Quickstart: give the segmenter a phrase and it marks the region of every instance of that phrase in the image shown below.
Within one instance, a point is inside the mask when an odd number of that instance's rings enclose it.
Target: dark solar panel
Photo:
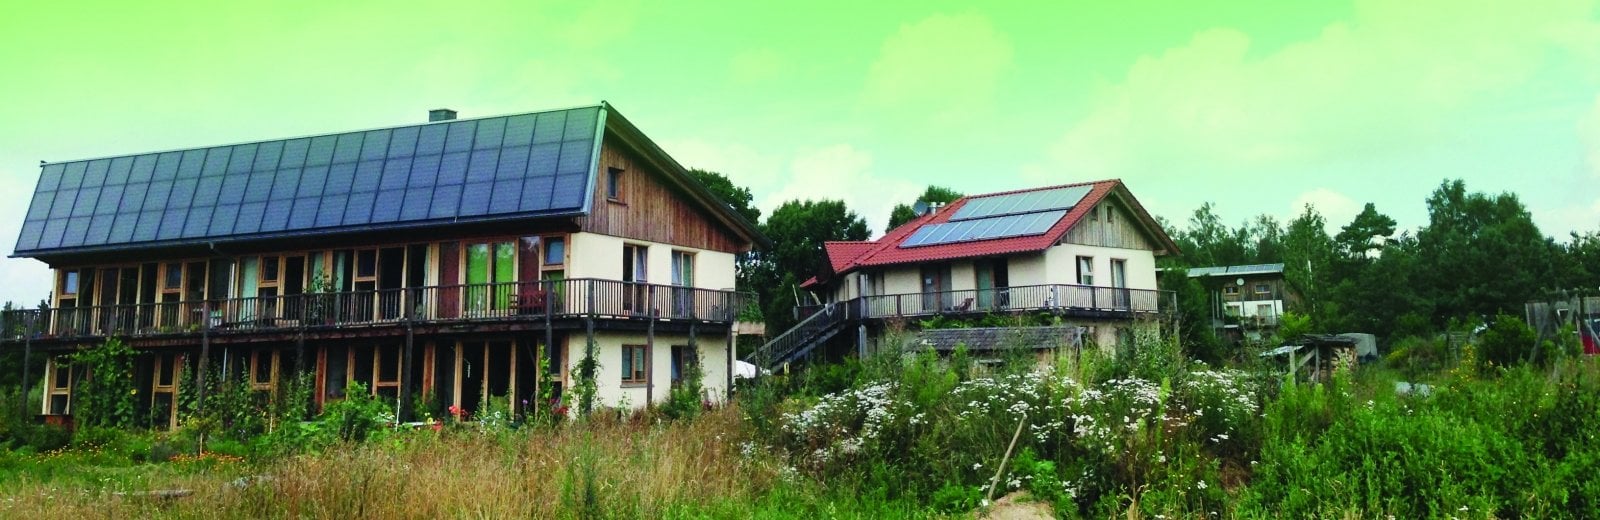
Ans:
[[[900,247],[911,247],[926,246],[1003,238],[1040,235],[1046,232],[1066,214],[1066,210],[1047,211],[932,224],[923,226],[901,243]]]
[[[968,200],[949,220],[956,221],[1072,208],[1090,192],[1091,186],[1074,186],[1045,190],[1040,190],[1014,194],[977,197]]]
[[[258,233],[298,233],[343,227],[576,210],[582,208],[594,163],[599,106],[568,110],[424,125],[44,165],[18,237],[17,251],[245,236]]]
[[[259,144],[245,144],[234,147],[227,169],[227,174],[240,174],[248,172],[252,170],[254,166],[254,161],[259,149]]]
[[[112,160],[106,181],[107,185],[125,184],[128,180],[129,174],[134,163],[134,157],[119,157]]]
[[[110,163],[110,159],[102,159],[89,162],[85,175],[84,186],[103,186],[105,182]]]

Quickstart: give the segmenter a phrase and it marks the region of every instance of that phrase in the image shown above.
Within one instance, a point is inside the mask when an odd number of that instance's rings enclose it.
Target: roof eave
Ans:
[[[262,233],[224,237],[185,239],[99,246],[15,251],[7,258],[29,258],[43,261],[47,258],[66,256],[126,252],[212,244],[233,244],[299,237],[378,230],[387,231],[430,228],[458,224],[477,224],[507,221],[571,218],[587,215],[583,210],[554,213],[500,216],[471,218],[457,218],[446,221],[434,221],[327,228],[305,231]]]
[[[603,128],[611,130],[626,143],[641,152],[645,159],[651,161],[672,180],[685,190],[700,203],[711,210],[714,216],[755,245],[768,249],[774,244],[752,222],[735,212],[695,178],[680,164],[657,145],[645,134],[607,103],[602,102]]]

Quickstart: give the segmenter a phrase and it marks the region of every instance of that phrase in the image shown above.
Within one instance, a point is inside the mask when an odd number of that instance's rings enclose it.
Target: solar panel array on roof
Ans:
[[[15,249],[18,253],[130,244],[191,241],[257,235],[283,235],[342,228],[360,229],[431,221],[566,212],[582,209],[596,148],[600,106],[396,128],[44,165]]]
[[[1064,209],[1017,215],[1010,215],[926,225],[920,228],[901,243],[899,247],[913,247],[1002,238],[1039,235],[1045,233],[1067,213]]]
[[[949,219],[955,221],[1067,209],[1072,208],[1090,192],[1092,186],[1072,186],[1066,187],[1002,195],[971,198]]]

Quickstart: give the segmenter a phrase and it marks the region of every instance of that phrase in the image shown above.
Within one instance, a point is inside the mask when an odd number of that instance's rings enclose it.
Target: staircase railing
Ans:
[[[837,326],[849,317],[849,304],[857,300],[851,300],[851,302],[837,302],[826,305],[780,335],[766,343],[748,356],[745,361],[763,368],[770,368],[775,361],[784,357],[805,346],[807,342]]]

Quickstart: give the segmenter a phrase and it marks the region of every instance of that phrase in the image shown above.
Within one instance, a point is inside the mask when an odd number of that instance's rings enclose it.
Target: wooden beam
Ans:
[[[646,310],[645,310],[648,321],[646,335],[646,342],[647,362],[646,369],[647,373],[645,386],[646,394],[646,409],[654,406],[653,389],[655,385],[655,380],[653,372],[655,351],[654,346],[656,316],[657,312],[655,308],[655,286],[650,284],[647,288]]]

